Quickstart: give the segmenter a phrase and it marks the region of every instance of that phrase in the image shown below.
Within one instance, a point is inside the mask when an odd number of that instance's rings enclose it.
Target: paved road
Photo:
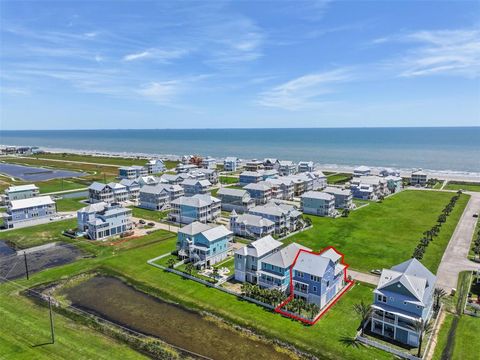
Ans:
[[[153,227],[144,229],[140,228],[136,228],[135,230],[137,233],[137,235],[146,235],[148,231],[149,232],[154,230],[158,230],[160,229],[168,231],[175,233],[177,233],[180,228],[181,227],[179,227],[175,225],[171,225],[154,221],[143,219],[148,223],[152,223],[156,224]],[[133,221],[138,223],[141,218],[133,217],[132,218]]]
[[[480,263],[475,263],[467,259],[472,238],[476,225],[478,219],[473,217],[473,214],[480,212],[480,193],[476,192],[467,192],[471,197],[446,249],[437,272],[437,285],[449,292],[452,288],[456,288],[459,272],[467,270],[480,270]]]
[[[346,274],[351,276],[353,280],[371,284],[376,286],[377,285],[379,280],[379,276],[372,274],[368,273],[364,273],[348,269]]]

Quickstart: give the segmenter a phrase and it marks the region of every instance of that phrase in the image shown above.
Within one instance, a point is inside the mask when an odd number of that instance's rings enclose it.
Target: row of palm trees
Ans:
[[[296,314],[301,317],[306,318],[312,320],[320,313],[320,309],[317,305],[313,303],[309,303],[302,299],[298,298],[292,298],[284,307],[285,310]]]
[[[245,296],[262,302],[273,306],[277,306],[287,298],[284,293],[277,289],[266,289],[262,288],[255,284],[251,284],[244,282],[241,287],[242,294]]]
[[[430,242],[439,234],[442,224],[445,223],[448,217],[453,210],[459,198],[460,198],[461,193],[460,191],[451,198],[449,202],[442,211],[442,212],[437,219],[437,223],[430,229],[422,233],[425,235],[421,238],[412,255],[412,256],[420,261],[423,257]]]

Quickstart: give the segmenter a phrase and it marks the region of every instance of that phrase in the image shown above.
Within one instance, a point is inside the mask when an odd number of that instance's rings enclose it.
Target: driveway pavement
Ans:
[[[474,218],[472,214],[480,212],[480,193],[476,192],[467,192],[471,197],[460,219],[449,243],[446,249],[437,272],[437,286],[442,288],[449,292],[452,288],[456,288],[459,272],[467,270],[475,270],[480,271],[480,263],[476,263],[471,261],[467,258],[478,218]]]

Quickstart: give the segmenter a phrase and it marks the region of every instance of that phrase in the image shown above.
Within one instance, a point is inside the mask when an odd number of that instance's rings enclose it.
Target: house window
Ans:
[[[315,286],[313,286],[313,292],[317,292],[317,287]]]
[[[377,301],[386,303],[387,301],[387,297],[379,294],[378,296],[377,294]]]
[[[407,305],[407,301],[404,301],[404,305]]]

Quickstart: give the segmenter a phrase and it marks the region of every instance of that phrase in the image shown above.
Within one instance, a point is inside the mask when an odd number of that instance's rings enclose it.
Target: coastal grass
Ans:
[[[238,177],[224,176],[220,176],[219,178],[219,182],[223,184],[233,184],[238,183],[239,179]]]
[[[87,206],[85,203],[82,203],[79,201],[87,199],[84,197],[81,197],[77,198],[64,198],[57,200],[56,199],[57,212],[75,211]]]
[[[159,222],[164,219],[168,216],[169,210],[160,211],[150,210],[132,206],[128,207],[131,208],[133,217],[136,217],[141,219]]]
[[[120,157],[98,156],[89,155],[83,154],[61,153],[46,153],[44,154],[32,155],[33,158],[40,159],[51,159],[65,161],[79,162],[83,162],[99,164],[103,164],[116,165],[120,167],[123,166],[139,165],[141,166],[146,164],[147,160],[146,158],[128,158]]]
[[[40,193],[43,194],[62,191],[81,189],[87,188],[88,185],[84,184],[80,179],[76,178],[68,178],[64,179],[53,179],[46,181],[38,182],[34,182],[39,188]]]
[[[352,174],[346,173],[339,173],[335,174],[327,176],[327,183],[330,184],[343,184],[351,180],[352,178]]]
[[[10,283],[1,283],[0,288],[0,334],[0,358],[5,359],[103,359],[147,359],[147,357],[133,350],[126,345],[63,316],[54,314],[54,323],[56,335],[55,344],[50,344],[50,323],[48,309],[39,305],[19,294],[20,288]]]
[[[18,249],[23,249],[48,243],[59,241],[65,241],[66,237],[61,233],[65,230],[75,228],[77,225],[77,221],[75,217],[74,219],[62,220],[34,226],[4,231],[0,233],[0,238]]]
[[[460,190],[476,192],[480,192],[480,183],[457,182],[456,182],[448,182],[446,186],[443,188],[446,190],[456,190],[456,191]]]
[[[348,217],[332,218],[309,216],[313,224],[313,228],[295,235],[287,239],[286,243],[296,242],[317,251],[328,246],[333,246],[345,255],[345,261],[354,269],[367,272],[372,269],[387,268],[411,258],[413,252],[424,232],[436,224],[437,217],[453,195],[452,193],[428,191],[406,190],[394,196],[390,197],[379,203],[371,202],[367,207],[351,212]],[[470,196],[464,194],[460,198],[451,214],[443,225],[439,235],[429,244],[422,262],[427,267],[435,273],[446,247]]]

